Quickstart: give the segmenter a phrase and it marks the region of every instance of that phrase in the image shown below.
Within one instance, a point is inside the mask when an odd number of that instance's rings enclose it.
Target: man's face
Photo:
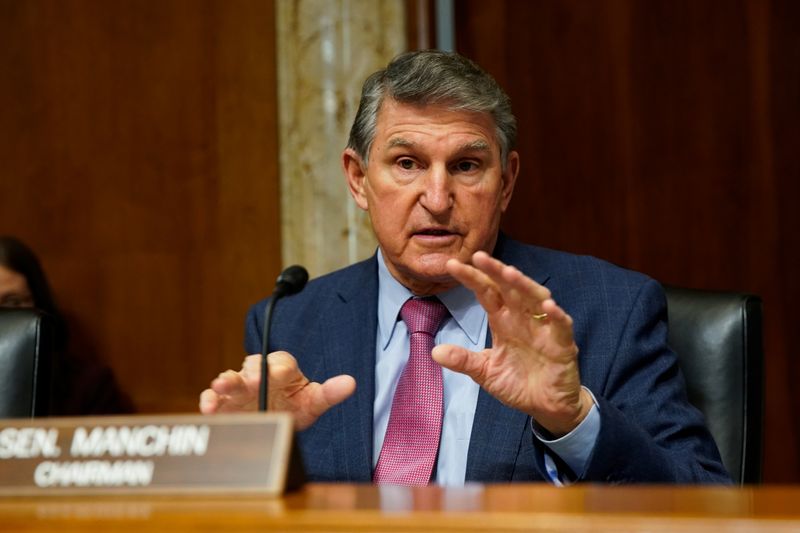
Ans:
[[[510,153],[506,172],[502,171],[499,146],[495,137],[495,123],[489,114],[450,110],[441,106],[412,106],[386,99],[379,110],[375,137],[372,144],[367,169],[352,150],[345,150],[343,161],[351,192],[359,207],[368,211],[374,231],[392,275],[416,294],[435,294],[458,284],[447,274],[445,263],[451,257],[468,263],[474,251],[482,250],[491,253],[496,242],[501,215],[508,206],[519,166],[517,152]]]

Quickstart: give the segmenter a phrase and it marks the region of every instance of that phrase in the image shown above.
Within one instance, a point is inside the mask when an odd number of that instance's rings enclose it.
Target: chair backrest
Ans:
[[[47,415],[49,411],[52,379],[54,331],[50,317],[34,309],[0,309],[0,418],[27,418]]]
[[[668,305],[669,327],[669,343],[677,354],[687,385],[689,400],[702,411],[720,451],[724,464],[737,484],[761,482],[763,427],[763,373],[762,304],[759,297],[747,294],[665,287]]]

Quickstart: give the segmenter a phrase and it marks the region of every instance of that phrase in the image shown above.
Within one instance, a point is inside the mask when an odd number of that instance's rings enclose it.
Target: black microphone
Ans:
[[[268,344],[272,313],[277,300],[285,296],[291,295],[300,292],[304,287],[308,280],[308,273],[305,268],[299,265],[293,265],[281,272],[276,281],[275,289],[266,306],[263,330],[261,376],[259,399],[259,410],[263,412],[267,411],[268,377],[268,369],[267,356]]]

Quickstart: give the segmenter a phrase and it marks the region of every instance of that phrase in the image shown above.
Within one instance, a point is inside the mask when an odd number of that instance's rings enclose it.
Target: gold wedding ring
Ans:
[[[546,313],[542,313],[540,314],[531,314],[532,318],[538,321],[540,321],[545,320],[548,316],[548,314]]]

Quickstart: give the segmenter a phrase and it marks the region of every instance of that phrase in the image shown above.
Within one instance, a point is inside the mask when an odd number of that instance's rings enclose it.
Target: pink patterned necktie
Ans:
[[[410,333],[410,356],[399,380],[394,396],[387,430],[374,475],[374,482],[380,484],[427,485],[430,480],[438,449],[442,424],[443,402],[442,369],[431,357],[435,335],[448,312],[445,306],[436,298],[411,298],[402,306],[400,313]]]

